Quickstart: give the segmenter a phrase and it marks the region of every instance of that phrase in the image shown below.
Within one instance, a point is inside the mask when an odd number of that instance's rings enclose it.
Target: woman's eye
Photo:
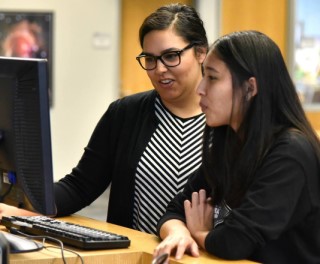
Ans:
[[[154,58],[150,56],[149,57],[147,56],[145,57],[144,58],[146,63],[150,63],[154,62]]]
[[[173,52],[171,53],[167,53],[163,55],[163,59],[166,61],[174,61],[178,58],[178,54]]]
[[[210,75],[206,77],[210,80],[217,80],[217,77],[216,76],[212,76]]]

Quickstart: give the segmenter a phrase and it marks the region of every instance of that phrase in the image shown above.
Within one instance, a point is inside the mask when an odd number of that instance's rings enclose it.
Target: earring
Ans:
[[[249,101],[251,97],[251,92],[252,88],[251,90],[250,85],[247,89],[247,92],[245,98],[246,101]]]

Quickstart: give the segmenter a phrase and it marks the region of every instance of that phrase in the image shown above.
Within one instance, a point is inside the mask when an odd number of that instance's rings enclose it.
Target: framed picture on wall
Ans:
[[[0,56],[32,58],[45,58],[48,62],[48,76],[50,104],[52,107],[53,99],[53,24],[53,12],[35,12],[1,11],[0,9]]]

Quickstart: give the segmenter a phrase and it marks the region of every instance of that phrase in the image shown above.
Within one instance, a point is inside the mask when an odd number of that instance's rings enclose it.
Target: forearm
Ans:
[[[39,215],[38,213],[34,213],[34,212],[12,206],[2,203],[0,203],[0,218],[2,218],[2,216],[30,216]]]

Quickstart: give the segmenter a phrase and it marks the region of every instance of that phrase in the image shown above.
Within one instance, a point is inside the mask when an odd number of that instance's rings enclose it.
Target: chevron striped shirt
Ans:
[[[142,155],[138,164],[136,172],[134,198],[133,227],[138,230],[155,234],[157,222],[164,213],[167,205],[176,194],[182,190],[190,174],[196,170],[201,165],[202,145],[202,137],[205,124],[205,118],[204,113],[191,118],[183,119],[176,116],[169,112],[162,104],[158,97],[155,103],[156,115],[159,120],[159,124]]]

